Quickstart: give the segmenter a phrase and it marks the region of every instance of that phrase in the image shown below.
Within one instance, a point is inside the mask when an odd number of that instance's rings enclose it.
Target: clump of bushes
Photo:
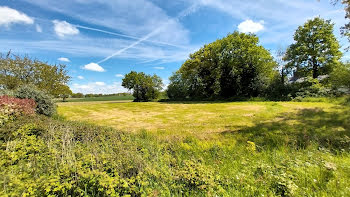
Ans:
[[[56,107],[54,102],[50,96],[44,92],[38,89],[33,86],[27,85],[20,87],[14,91],[14,96],[18,98],[25,99],[33,99],[36,103],[37,104],[36,109],[36,113],[41,114],[48,116],[52,116],[56,111]]]

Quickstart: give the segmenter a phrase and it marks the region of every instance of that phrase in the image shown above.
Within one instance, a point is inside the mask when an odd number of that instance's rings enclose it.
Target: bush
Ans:
[[[35,109],[36,105],[35,101],[32,99],[21,99],[10,97],[6,95],[2,96],[0,96],[0,126],[2,126],[2,125],[10,120],[12,120],[21,115],[31,115],[35,113]]]
[[[0,89],[0,96],[4,96],[5,95],[9,96],[14,97],[14,92],[10,90],[6,89]]]
[[[318,79],[314,79],[310,77],[308,77],[302,82],[293,84],[295,90],[297,90],[294,96],[296,100],[299,100],[303,98],[310,97],[321,97],[328,96],[331,94],[330,89],[327,89]]]
[[[35,88],[34,86],[30,86],[26,85],[27,86],[22,86],[17,89],[16,89],[14,94],[17,98],[26,99],[33,99],[36,103],[37,104],[36,109],[36,113],[41,114],[48,116],[52,116],[56,111],[56,107],[55,104],[50,96],[44,92]]]

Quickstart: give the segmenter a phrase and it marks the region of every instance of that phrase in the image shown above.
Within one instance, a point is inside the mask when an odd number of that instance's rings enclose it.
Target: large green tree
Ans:
[[[340,46],[338,41],[333,33],[334,25],[330,20],[325,20],[319,17],[307,21],[304,25],[299,27],[296,31],[294,35],[295,43],[289,46],[286,53],[285,60],[288,61],[287,68],[293,71],[296,77],[302,77],[311,76],[316,79],[320,75],[326,75],[331,73],[334,66],[338,65],[342,54],[340,51]]]
[[[133,91],[133,95],[135,99],[136,102],[147,101],[158,98],[160,91],[161,90],[163,85],[162,81],[160,77],[156,75],[148,75],[142,72],[138,72],[132,71],[129,74],[125,75],[124,80],[123,78],[122,86],[128,89]]]
[[[172,99],[179,99],[187,97],[193,99],[219,98],[240,97],[246,97],[257,96],[263,93],[269,83],[276,72],[276,63],[273,59],[269,51],[260,45],[258,37],[254,35],[235,32],[228,36],[206,45],[196,52],[190,55],[189,59],[181,67],[170,79],[170,84],[168,88],[168,96]]]
[[[34,85],[41,90],[45,91],[53,96],[58,97],[63,93],[67,93],[67,83],[69,82],[70,78],[67,73],[66,66],[64,65],[50,65],[44,62],[38,60],[34,60],[27,57],[22,57],[9,53],[5,56],[0,54],[0,88],[13,90],[17,88],[22,85],[30,84]]]

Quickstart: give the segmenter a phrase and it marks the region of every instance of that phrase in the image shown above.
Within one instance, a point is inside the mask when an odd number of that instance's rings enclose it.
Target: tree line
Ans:
[[[281,61],[276,61],[268,50],[259,44],[259,40],[256,35],[236,32],[214,42],[206,45],[191,55],[181,68],[170,77],[170,83],[167,90],[168,97],[174,100],[193,99],[191,100],[204,99],[218,99],[260,97],[272,98],[275,100],[281,100],[294,98],[300,96],[323,96],[338,93],[340,88],[350,88],[350,68],[348,63],[341,62],[342,54],[340,50],[340,45],[333,33],[334,25],[331,21],[317,17],[308,21],[297,29],[294,35],[295,42],[288,47],[281,55]]]

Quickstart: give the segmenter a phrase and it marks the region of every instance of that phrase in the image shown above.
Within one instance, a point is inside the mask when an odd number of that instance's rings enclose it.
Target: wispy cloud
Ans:
[[[152,67],[155,69],[160,70],[164,70],[166,68],[164,67]]]
[[[115,76],[119,78],[123,78],[125,76],[122,74],[116,74]]]
[[[82,76],[77,76],[78,79],[83,80],[85,78]]]
[[[84,66],[83,65],[83,69],[97,72],[105,72],[105,69],[99,65],[95,63],[90,63],[88,64]]]
[[[127,35],[113,32],[104,30],[91,27],[84,26],[80,25],[74,25],[75,27],[88,30],[99,32],[103,33],[120,37],[132,39],[137,40],[142,39],[142,38],[134,36]],[[180,48],[185,48],[185,46],[178,45],[170,43],[164,42],[159,41],[145,40],[145,42],[153,43],[154,44],[170,46]]]
[[[23,13],[11,8],[4,6],[0,6],[0,26],[7,26],[7,27],[12,24],[18,23],[27,24],[34,24],[34,19]]]
[[[65,21],[54,20],[52,21],[54,25],[54,30],[57,35],[62,38],[68,35],[75,35],[79,34],[79,30],[76,27]]]
[[[157,35],[162,29],[167,27],[175,21],[176,21],[190,14],[194,11],[195,11],[198,6],[198,4],[193,4],[193,5],[179,13],[174,19],[170,19],[162,24],[158,27],[146,35],[130,45],[124,48],[117,51],[111,55],[98,62],[99,64],[104,62],[120,54],[129,49],[134,47],[142,42],[147,40],[153,36]]]
[[[170,25],[166,28],[162,29],[157,36],[152,38],[152,41],[161,42],[177,45],[185,45],[189,43],[189,32],[182,24],[177,21],[172,19],[164,10],[151,1],[147,0],[135,0],[131,1],[119,0],[108,1],[96,0],[90,0],[86,1],[76,0],[64,1],[64,4],[60,1],[34,0],[36,1],[28,0],[23,0],[28,3],[33,4],[45,9],[57,12],[74,19],[98,27],[103,27],[107,29],[112,30],[125,35],[141,38],[145,35],[145,32],[151,32],[166,22],[172,20]],[[89,11],[93,10],[93,15]]]
[[[127,92],[127,89],[123,88],[121,85],[121,83],[116,82],[109,84],[107,84],[103,82],[90,82],[92,83],[82,84],[77,84],[77,83],[70,86],[73,92],[80,92],[85,94],[92,93],[98,94],[117,93]]]
[[[36,24],[35,28],[36,26],[36,30],[38,33],[42,33],[42,29],[40,25]]]

